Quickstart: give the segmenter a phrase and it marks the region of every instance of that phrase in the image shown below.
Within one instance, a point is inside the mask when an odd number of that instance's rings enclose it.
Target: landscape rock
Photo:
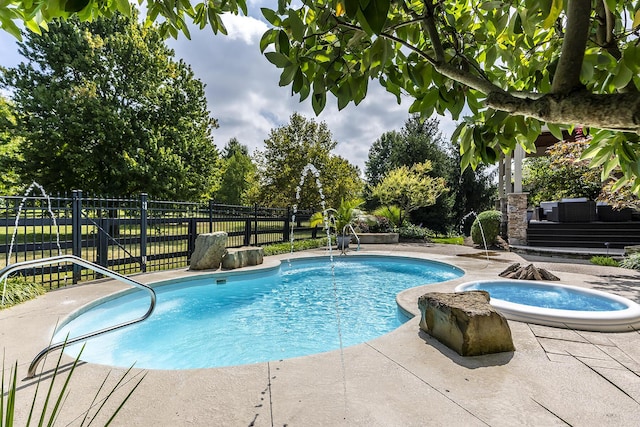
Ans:
[[[560,280],[559,278],[545,269],[536,267],[532,263],[525,267],[522,266],[518,263],[514,263],[502,272],[498,274],[499,276],[512,279],[525,280],[543,280],[556,281]]]
[[[490,298],[488,291],[474,290],[465,292],[451,293],[440,293],[434,292],[425,294],[420,297],[418,303],[422,316],[420,323],[420,328],[462,356],[472,356],[495,353],[515,351],[510,330],[506,318],[489,304]]]
[[[217,269],[220,267],[223,257],[226,253],[227,233],[222,231],[221,232],[205,233],[198,235],[195,242],[195,248],[190,260],[190,270],[196,270]]]
[[[226,254],[222,257],[222,269],[232,269],[250,266],[258,265],[263,263],[263,247],[242,247],[240,248],[232,248],[228,249]]]

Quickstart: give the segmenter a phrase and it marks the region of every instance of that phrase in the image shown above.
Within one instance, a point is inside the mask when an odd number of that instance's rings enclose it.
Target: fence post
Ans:
[[[209,217],[209,233],[212,233],[213,231],[213,217],[214,205],[215,203],[213,199],[209,199],[208,211]]]
[[[141,269],[143,273],[147,271],[147,231],[148,205],[148,197],[147,193],[141,193],[140,196],[140,247]]]
[[[254,205],[254,245],[258,247],[258,205],[256,202]]]
[[[248,246],[250,245],[251,233],[251,219],[245,219],[244,237],[243,246]]]
[[[99,227],[97,231],[97,248],[96,263],[101,266],[108,268],[109,233],[106,231],[110,229],[109,227],[113,225],[113,221],[109,218],[99,218]],[[97,278],[102,277],[101,273],[96,275]]]
[[[188,218],[188,246],[187,250],[188,254],[187,256],[188,258],[187,262],[190,263],[190,259],[195,249],[195,243],[197,236],[197,218]]]
[[[82,258],[82,190],[72,190],[72,255]],[[72,267],[73,269],[72,280],[73,284],[77,284],[81,278],[81,267],[74,263]]]
[[[286,211],[286,215],[283,222],[284,223],[283,228],[283,242],[288,242],[290,239],[290,224],[289,222],[291,213],[290,208],[291,207],[287,207]]]

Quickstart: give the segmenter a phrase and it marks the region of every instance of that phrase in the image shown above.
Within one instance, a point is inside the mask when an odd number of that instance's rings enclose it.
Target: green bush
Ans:
[[[293,244],[293,251],[298,251],[319,248],[327,246],[327,239],[325,236],[324,238],[314,239],[299,240],[295,240]],[[291,242],[284,242],[282,243],[272,244],[263,246],[264,255],[267,256],[272,255],[283,254],[291,252]]]
[[[634,252],[623,258],[619,265],[621,267],[629,269],[640,270],[640,252]]]
[[[619,265],[618,261],[610,257],[604,256],[593,256],[590,260],[591,263],[596,265],[605,266],[611,266],[618,267]]]
[[[0,305],[0,309],[6,308],[15,305],[22,303],[45,293],[46,291],[42,286],[26,279],[22,277],[15,277],[7,279],[4,300],[4,305]],[[3,290],[5,287],[5,282],[0,282],[0,301],[1,301]]]
[[[482,212],[477,216],[471,227],[471,236],[474,243],[480,245],[484,244],[483,237],[483,231],[487,246],[495,244],[500,231],[501,218],[502,216],[501,212],[494,210]]]
[[[399,238],[409,240],[428,240],[431,235],[433,235],[433,232],[427,228],[416,225],[409,223],[405,223],[405,225],[395,230],[395,231],[399,233]]]

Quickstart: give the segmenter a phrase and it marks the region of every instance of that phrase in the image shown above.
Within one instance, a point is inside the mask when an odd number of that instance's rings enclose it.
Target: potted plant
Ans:
[[[338,208],[328,208],[323,212],[317,212],[312,215],[310,219],[310,227],[324,226],[324,217],[327,216],[329,223],[329,227],[334,228],[336,233],[336,240],[338,248],[343,250],[348,247],[351,237],[350,233],[345,235],[347,226],[352,224],[359,218],[364,215],[364,211],[358,208],[364,204],[364,200],[360,199],[354,199],[346,201],[343,198]]]

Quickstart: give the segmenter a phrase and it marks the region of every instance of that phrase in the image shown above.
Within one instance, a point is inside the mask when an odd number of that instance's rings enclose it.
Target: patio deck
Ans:
[[[146,372],[146,377],[112,424],[120,426],[409,426],[512,426],[516,425],[635,426],[640,418],[640,332],[602,333],[566,330],[510,321],[516,352],[464,358],[418,330],[418,316],[394,331],[366,343],[336,351],[297,358],[235,367],[178,371],[134,370],[135,376]],[[19,372],[17,426],[25,422],[36,380],[24,380],[28,365],[37,352],[47,345],[56,323],[78,307],[123,287],[112,281],[100,281],[55,291],[16,307],[0,311],[0,336],[7,366],[17,359]],[[465,270],[465,276],[453,281],[411,289],[401,293],[397,300],[405,308],[418,315],[417,297],[428,291],[452,291],[456,285],[470,280],[494,278],[512,262],[527,262],[517,253],[492,252],[487,260],[484,252],[467,246],[399,244],[395,245],[362,245],[361,253],[408,255],[451,263]],[[565,283],[609,291],[640,302],[640,274],[632,270],[571,263],[551,263],[539,258],[536,265],[554,272]],[[113,384],[123,369],[90,364],[80,364],[71,381],[70,392],[59,420],[58,425],[80,425],[82,411],[88,407],[105,375],[112,372],[108,383]],[[193,273],[182,270],[135,276],[141,281],[150,282]],[[56,357],[55,353],[45,364],[43,395]],[[286,255],[265,258],[266,263],[287,259]],[[317,250],[294,256],[317,255]],[[67,367],[72,360],[64,355],[63,361]],[[94,423],[100,425],[105,419],[101,416]]]

